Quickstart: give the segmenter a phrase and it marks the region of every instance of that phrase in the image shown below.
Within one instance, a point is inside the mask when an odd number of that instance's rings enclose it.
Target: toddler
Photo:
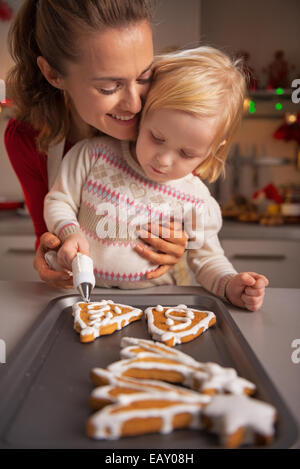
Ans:
[[[237,273],[225,255],[217,237],[222,223],[220,207],[202,180],[215,181],[223,172],[231,141],[242,116],[245,91],[245,80],[237,64],[222,52],[210,47],[200,47],[157,57],[153,71],[153,81],[144,106],[136,142],[121,141],[105,136],[81,141],[72,148],[63,160],[54,185],[46,197],[44,214],[48,229],[60,238],[62,245],[57,254],[58,262],[65,268],[70,269],[72,261],[78,251],[90,255],[93,260],[97,287],[141,288],[165,284],[176,284],[174,272],[170,271],[156,279],[151,279],[151,272],[158,268],[139,255],[134,248],[141,244],[139,237],[148,236],[147,228],[149,224],[158,225],[162,220],[167,225],[170,220],[182,220],[188,241],[186,251],[188,265],[193,272],[198,283],[212,293],[240,307],[255,311],[261,307],[268,280],[262,275],[252,272]],[[168,228],[162,237],[168,239]]]

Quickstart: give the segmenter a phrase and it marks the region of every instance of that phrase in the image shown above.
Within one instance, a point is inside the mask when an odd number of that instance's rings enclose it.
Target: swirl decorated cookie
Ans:
[[[128,305],[117,304],[110,300],[103,300],[99,302],[88,302],[90,303],[79,302],[73,305],[74,328],[80,335],[80,341],[85,343],[92,342],[100,336],[111,334],[117,330],[119,330],[142,317],[143,311]]]
[[[162,342],[168,346],[172,346],[190,341],[197,337],[210,327],[216,323],[216,317],[214,313],[210,311],[201,311],[182,304],[176,306],[164,306],[158,305],[154,307],[150,307],[145,310],[148,326],[148,331],[153,339]]]

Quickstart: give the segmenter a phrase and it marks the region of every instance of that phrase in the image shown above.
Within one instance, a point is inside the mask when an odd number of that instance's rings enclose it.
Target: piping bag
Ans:
[[[86,255],[81,253],[77,253],[72,262],[72,267],[73,283],[74,287],[78,290],[83,301],[89,302],[90,300],[91,293],[95,285],[95,277],[93,271],[93,261],[90,257]],[[57,271],[66,271],[57,263],[57,255],[56,251],[48,251],[45,255],[45,259],[49,267]]]
[[[93,260],[88,256],[79,252],[75,257],[72,262],[73,282],[74,286],[79,292],[81,296],[84,301],[89,302],[92,290],[95,286],[95,278],[93,270]]]

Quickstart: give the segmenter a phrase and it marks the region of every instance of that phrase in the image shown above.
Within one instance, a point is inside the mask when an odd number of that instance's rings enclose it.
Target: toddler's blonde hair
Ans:
[[[216,139],[207,158],[196,170],[198,176],[211,182],[215,181],[219,176],[225,172],[225,164],[233,136],[240,122],[242,116],[244,99],[246,91],[246,82],[240,66],[240,60],[233,60],[221,51],[211,47],[203,46],[198,48],[165,54],[157,57],[154,66],[153,81],[144,106],[141,123],[148,112],[160,109],[172,109],[186,112],[200,118],[217,116],[218,127]]]

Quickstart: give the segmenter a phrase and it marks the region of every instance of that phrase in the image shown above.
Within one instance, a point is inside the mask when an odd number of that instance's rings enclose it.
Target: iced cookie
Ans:
[[[200,394],[191,390],[169,384],[162,381],[152,380],[140,380],[132,378],[121,377],[107,370],[99,368],[92,380],[95,383],[99,384],[91,393],[89,401],[91,409],[97,410],[107,405],[111,404],[122,403],[124,399],[124,395],[133,394],[155,392],[165,393],[169,396],[175,396],[173,397],[188,399],[192,402],[197,402],[205,404],[209,402],[211,398],[209,396]],[[102,384],[106,382],[106,386]]]
[[[268,444],[272,441],[275,430],[274,425],[276,418],[276,409],[269,404],[246,396],[228,395],[215,395],[203,411],[202,421],[205,428],[210,431],[216,433],[220,436],[221,444],[228,448],[233,448],[238,447],[243,444]]]
[[[197,361],[188,355],[180,351],[157,342],[137,338],[124,337],[121,341],[121,357],[130,357],[126,360],[122,360],[111,365],[117,374],[121,372],[130,375],[134,374],[140,378],[142,373],[144,379],[150,378],[148,370],[152,359],[156,362],[152,364],[151,379],[160,379],[164,380],[173,379],[177,380],[172,382],[179,383],[206,394],[224,393],[241,394],[253,394],[256,389],[255,385],[251,382],[243,378],[239,377],[235,369],[223,367],[216,363],[210,362],[203,363]],[[161,360],[155,359],[155,356],[161,358]],[[139,359],[139,361],[129,361],[133,360]]]
[[[197,337],[214,324],[216,323],[216,317],[214,313],[210,311],[202,311],[182,305],[174,306],[166,306],[156,305],[158,306],[146,308],[145,313],[148,324],[148,330],[152,338],[162,342],[168,346],[174,346],[174,345],[190,341]]]
[[[182,384],[193,389],[193,378],[196,368],[179,362],[176,360],[168,359],[155,354],[147,356],[137,356],[136,358],[120,360],[109,365],[108,370],[120,376],[141,379],[149,379],[160,380],[176,384]],[[92,373],[96,372],[92,369]]]
[[[112,440],[127,436],[132,436],[157,432],[166,434],[180,428],[201,428],[201,414],[203,403],[192,401],[189,398],[157,391],[145,393],[123,395],[120,403],[107,406],[93,414],[88,420],[87,425],[87,435],[96,439],[108,439]]]
[[[195,367],[199,367],[200,363],[198,362],[190,356],[172,347],[167,347],[164,343],[143,339],[139,339],[131,337],[123,337],[120,344],[121,346],[121,350],[120,354],[121,358],[132,358],[144,356],[148,356],[154,354],[164,357],[168,359],[172,359]]]
[[[100,336],[111,334],[116,331],[141,318],[143,311],[128,305],[117,304],[110,300],[103,300],[100,302],[91,302],[89,303],[79,302],[73,305],[74,328],[80,335],[80,341],[85,343],[93,341]]]

